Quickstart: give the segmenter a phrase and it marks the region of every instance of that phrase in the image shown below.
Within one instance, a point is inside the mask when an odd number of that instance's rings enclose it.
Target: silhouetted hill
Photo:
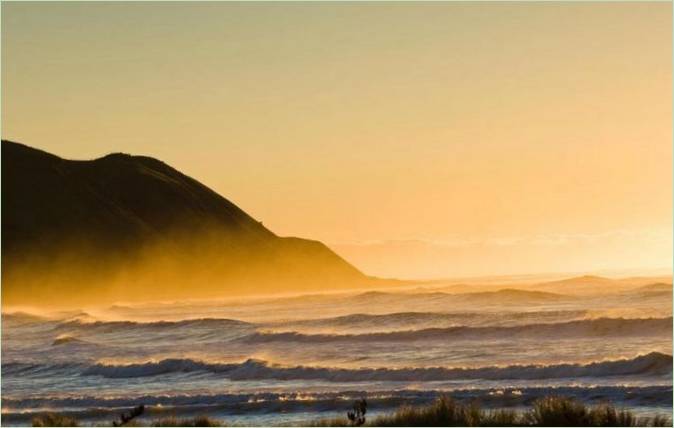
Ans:
[[[177,229],[188,230],[214,225],[243,238],[263,241],[276,238],[272,233],[232,203],[198,182],[153,158],[120,154],[113,154],[91,161],[70,161],[20,144],[2,141],[2,200],[4,208],[2,217],[3,253],[11,254],[23,247],[33,248],[37,245],[60,245],[63,239],[80,236],[106,243],[129,243]]]
[[[367,281],[366,277],[320,242],[296,238],[278,237],[231,202],[197,181],[156,159],[119,153],[88,161],[69,160],[14,142],[2,141],[2,249],[4,301],[13,300],[17,287],[29,287],[34,297],[49,295],[36,281],[24,280],[39,272],[53,279],[55,272],[65,272],[77,279],[79,270],[100,271],[97,280],[103,281],[102,275],[117,274],[118,267],[140,269],[139,263],[152,255],[152,263],[159,259],[165,262],[160,269],[155,266],[151,276],[165,282],[168,270],[173,272],[172,280],[185,281],[198,277],[213,282],[223,280],[238,284],[232,291],[249,293],[256,292],[305,290],[314,287],[306,283],[349,283]],[[171,287],[170,295],[184,295],[179,285]],[[198,295],[201,290],[193,287],[190,292]],[[130,273],[124,280],[134,280]],[[219,294],[209,288],[209,295]]]

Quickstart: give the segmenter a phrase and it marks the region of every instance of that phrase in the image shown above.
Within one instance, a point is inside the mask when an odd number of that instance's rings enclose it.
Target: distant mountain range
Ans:
[[[2,140],[2,254],[3,304],[30,303],[40,299],[71,300],[125,300],[173,298],[319,290],[367,285],[378,281],[363,274],[320,242],[297,238],[279,237],[234,204],[199,182],[154,158],[117,153],[89,161],[66,160],[52,154],[13,142]]]

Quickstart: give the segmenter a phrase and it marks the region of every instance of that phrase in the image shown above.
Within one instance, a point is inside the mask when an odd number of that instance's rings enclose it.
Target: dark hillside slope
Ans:
[[[91,161],[69,161],[20,144],[2,141],[2,200],[3,204],[2,229],[3,234],[2,245],[3,254],[11,254],[24,248],[31,250],[37,245],[60,245],[65,238],[85,237],[109,244],[131,243],[180,229],[196,229],[206,226],[216,226],[241,238],[264,241],[276,236],[232,203],[206,187],[156,159],[122,154],[113,154]]]
[[[320,242],[277,236],[234,204],[200,183],[158,160],[149,157],[113,154],[91,161],[66,160],[45,152],[17,143],[2,141],[2,233],[3,303],[16,303],[25,299],[48,298],[57,291],[81,291],[79,280],[88,282],[86,291],[97,292],[96,287],[106,290],[106,298],[121,300],[117,289],[108,283],[123,270],[127,292],[131,284],[158,289],[173,296],[239,294],[275,291],[301,291],[322,283],[338,283],[346,287],[369,281],[366,277]],[[198,284],[197,279],[209,282],[208,290]],[[150,275],[153,284],[140,283]]]

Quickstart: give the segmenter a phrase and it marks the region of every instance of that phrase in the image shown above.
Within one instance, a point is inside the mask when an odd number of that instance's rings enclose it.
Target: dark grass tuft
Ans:
[[[37,416],[32,419],[32,427],[78,427],[79,425],[77,420],[71,417],[66,416],[55,413],[50,413],[38,416]]]
[[[122,426],[126,427],[141,427],[145,426],[158,427],[222,427],[226,426],[222,421],[204,416],[199,416],[192,418],[180,418],[172,417],[153,419],[146,424],[136,420],[132,420]],[[33,427],[79,427],[78,421],[71,417],[51,413],[33,418],[32,423]],[[112,426],[106,424],[97,426]]]
[[[671,420],[667,417],[659,416],[652,418],[638,418],[630,411],[623,409],[619,410],[609,404],[605,404],[593,407],[587,406],[575,399],[564,397],[556,397],[552,396],[537,400],[534,404],[533,409],[525,414],[525,422],[533,426],[582,426],[615,427],[658,426],[672,426]]]
[[[223,422],[215,419],[204,416],[198,416],[193,418],[177,418],[173,417],[157,419],[151,422],[151,427],[224,427],[225,425]]]

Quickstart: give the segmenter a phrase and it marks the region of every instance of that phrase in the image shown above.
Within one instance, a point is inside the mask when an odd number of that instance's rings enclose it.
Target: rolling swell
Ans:
[[[321,318],[271,323],[264,326],[269,328],[280,327],[322,328],[357,328],[370,329],[384,327],[400,328],[418,325],[452,326],[466,324],[474,325],[479,324],[485,325],[494,324],[500,325],[509,324],[522,324],[533,319],[539,322],[551,322],[568,321],[581,318],[587,314],[587,310],[559,310],[557,311],[505,312],[494,314],[474,312],[399,312],[384,314],[352,314],[329,318]]]
[[[152,376],[170,373],[207,372],[220,374],[231,380],[319,380],[335,382],[372,381],[442,381],[466,379],[500,380],[511,379],[523,379],[521,380],[636,375],[658,376],[672,374],[672,355],[653,352],[630,359],[597,362],[586,364],[516,365],[501,367],[461,368],[404,368],[400,369],[378,368],[351,369],[301,366],[285,367],[270,364],[264,361],[250,359],[242,363],[210,363],[189,359],[169,359],[153,362],[126,365],[96,364],[83,371],[82,375],[95,375],[107,378],[126,378]]]
[[[193,319],[174,321],[153,321],[149,322],[127,321],[95,321],[91,322],[78,320],[67,321],[60,324],[60,328],[70,328],[86,330],[98,330],[111,331],[134,330],[138,329],[147,330],[166,330],[182,328],[242,328],[253,327],[254,325],[250,323],[233,319],[219,318],[200,318],[198,319]]]
[[[672,335],[672,317],[667,318],[628,319],[620,318],[602,318],[587,320],[580,320],[557,323],[542,323],[503,327],[496,326],[482,327],[469,327],[465,326],[441,328],[431,328],[416,330],[354,334],[306,334],[295,332],[258,332],[240,339],[252,343],[285,342],[320,343],[345,342],[399,341],[404,342],[416,340],[451,339],[473,339],[477,340],[501,338],[542,338],[632,336],[649,336]]]

